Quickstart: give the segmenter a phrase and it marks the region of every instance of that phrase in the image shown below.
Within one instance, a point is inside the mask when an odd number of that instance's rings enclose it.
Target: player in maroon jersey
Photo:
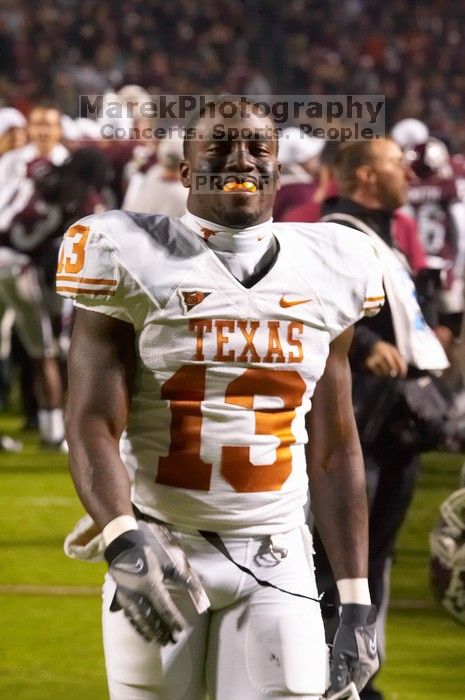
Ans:
[[[441,323],[449,327],[454,334],[458,335],[463,309],[463,279],[465,268],[465,168],[460,169],[459,161],[453,163],[445,144],[438,139],[429,136],[428,132],[419,127],[406,136],[406,124],[418,120],[403,120],[394,127],[392,135],[403,148],[406,158],[416,176],[410,182],[406,212],[416,220],[421,240],[426,253],[428,268],[437,272],[441,287],[440,298]]]

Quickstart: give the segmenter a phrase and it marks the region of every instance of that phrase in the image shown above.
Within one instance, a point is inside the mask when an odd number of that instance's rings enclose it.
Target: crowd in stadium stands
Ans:
[[[57,100],[64,112],[76,118],[77,95],[101,93],[128,83],[137,83],[153,93],[177,94],[211,92],[262,94],[385,94],[388,102],[388,126],[403,117],[411,116],[426,120],[435,135],[445,140],[456,153],[465,146],[465,47],[461,3],[433,0],[427,4],[416,0],[344,0],[300,0],[260,2],[253,0],[193,3],[189,0],[167,3],[162,0],[124,0],[118,3],[69,0],[5,0],[0,11],[0,94],[5,102],[26,112],[34,100],[43,96]]]

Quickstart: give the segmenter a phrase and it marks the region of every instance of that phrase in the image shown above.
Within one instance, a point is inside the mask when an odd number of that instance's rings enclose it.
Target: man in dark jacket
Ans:
[[[418,470],[418,454],[415,449],[401,449],[387,432],[377,437],[375,445],[363,437],[363,417],[384,409],[379,405],[394,377],[405,377],[418,371],[400,351],[394,328],[393,317],[388,295],[387,302],[378,316],[367,318],[356,324],[351,356],[353,374],[354,404],[359,413],[359,427],[364,453],[370,513],[369,583],[371,596],[378,609],[378,631],[380,655],[384,655],[384,626],[389,597],[389,574],[394,544],[412,497]],[[323,210],[323,218],[374,233],[392,250],[397,248],[392,232],[396,209],[405,203],[409,174],[401,149],[390,139],[380,140],[354,143],[341,147],[336,162],[336,173],[341,195],[326,201]],[[384,696],[370,684],[361,693],[362,700],[379,700]],[[320,590],[332,588],[328,578],[321,577]],[[434,323],[434,308],[429,304],[428,320]],[[425,298],[425,283],[416,294]],[[317,546],[318,558],[325,558],[321,548]]]

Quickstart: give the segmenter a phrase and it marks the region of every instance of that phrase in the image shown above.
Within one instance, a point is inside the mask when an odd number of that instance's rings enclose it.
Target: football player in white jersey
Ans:
[[[374,620],[367,584],[367,512],[363,463],[351,405],[351,382],[347,356],[354,323],[365,313],[374,313],[383,302],[380,262],[367,236],[334,224],[272,224],[271,212],[279,175],[277,136],[270,119],[249,103],[245,113],[224,118],[205,110],[188,134],[181,179],[189,190],[188,213],[180,219],[116,211],[84,218],[66,233],[59,256],[57,291],[75,299],[77,314],[70,348],[67,423],[71,471],[79,496],[102,536],[85,547],[82,530],[66,550],[73,555],[93,557],[103,550],[110,569],[104,586],[103,633],[111,700],[204,700],[248,700],[321,697],[327,687],[327,654],[312,561],[312,542],[303,514],[309,483],[312,512],[327,548],[342,600],[341,622],[333,647],[330,692],[338,692],[353,680],[359,690],[378,667]],[[198,187],[198,182],[214,181],[213,190]]]
[[[59,365],[57,359],[58,349],[53,336],[49,305],[51,297],[44,289],[41,271],[29,254],[34,247],[44,242],[51,227],[58,225],[57,208],[48,207],[36,229],[23,224],[37,217],[32,202],[40,174],[44,174],[50,165],[61,166],[69,155],[68,150],[60,143],[61,135],[60,110],[51,104],[36,104],[31,110],[28,117],[28,134],[30,141],[26,145],[9,151],[0,158],[0,315],[5,308],[14,310],[18,333],[32,363],[33,373],[34,394],[38,404],[38,424],[43,447],[64,447],[63,390]]]

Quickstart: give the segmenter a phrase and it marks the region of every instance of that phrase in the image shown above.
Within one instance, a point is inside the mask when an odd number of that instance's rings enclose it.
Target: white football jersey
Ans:
[[[75,299],[76,305],[125,320],[135,327],[138,358],[136,386],[124,442],[123,456],[132,480],[132,499],[140,510],[179,527],[248,534],[270,534],[291,529],[303,522],[303,507],[308,496],[304,446],[307,440],[304,418],[310,407],[315,384],[323,373],[331,341],[366,313],[376,312],[384,299],[380,262],[369,238],[356,230],[335,224],[272,224],[280,249],[272,268],[251,288],[246,288],[232,276],[205,242],[178,219],[113,211],[84,218],[68,230],[61,246],[57,277],[57,292]]]

